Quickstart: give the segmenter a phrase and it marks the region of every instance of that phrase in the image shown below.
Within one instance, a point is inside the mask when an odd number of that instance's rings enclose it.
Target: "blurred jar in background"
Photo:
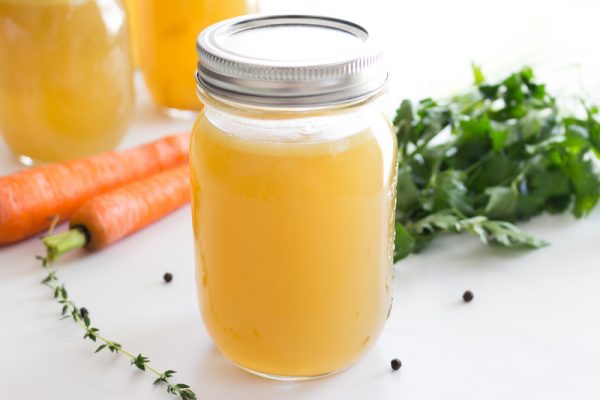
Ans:
[[[116,146],[124,135],[133,111],[134,100],[127,25],[123,6],[119,0],[0,0],[0,131],[9,147],[23,163],[29,164],[35,161],[55,161],[74,158],[108,150]]]
[[[141,0],[124,0],[125,5],[128,17],[128,21],[130,40],[130,46],[133,63],[133,67],[139,67],[139,29],[138,25],[139,21],[139,18],[137,14],[138,10],[136,3]]]
[[[256,11],[253,2],[245,0],[147,0],[141,1],[136,1],[138,7],[140,50],[140,64],[148,89],[155,102],[168,110],[170,115],[179,115],[178,110],[192,111],[199,110],[201,106],[197,99],[194,77],[197,59],[195,44],[199,32],[209,25],[224,19]]]

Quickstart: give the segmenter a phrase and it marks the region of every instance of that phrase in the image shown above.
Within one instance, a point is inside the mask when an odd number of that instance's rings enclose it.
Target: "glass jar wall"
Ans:
[[[138,4],[137,4],[139,0],[124,0],[124,4],[127,12],[129,27],[130,43],[130,47],[133,63],[134,68],[138,68],[140,63],[139,46],[140,46],[139,41],[140,41],[139,37],[140,31],[138,26],[139,22],[139,16],[137,15],[139,8]],[[141,0],[143,4],[144,0]]]
[[[74,158],[112,149],[119,143],[126,130],[133,111],[134,99],[126,18],[123,6],[119,0],[0,0],[0,94],[0,132],[10,149],[25,163],[36,161],[54,161]]]

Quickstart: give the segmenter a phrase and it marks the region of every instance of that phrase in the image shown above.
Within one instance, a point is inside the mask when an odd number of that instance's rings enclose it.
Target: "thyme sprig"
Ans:
[[[48,275],[40,282],[52,290],[56,300],[62,307],[61,315],[60,319],[71,319],[81,327],[84,331],[83,339],[101,344],[96,348],[95,353],[108,349],[111,353],[120,354],[128,358],[131,364],[143,371],[147,371],[157,376],[157,378],[153,383],[154,385],[161,384],[166,385],[167,393],[178,396],[183,400],[196,400],[196,395],[187,384],[179,383],[173,383],[171,379],[177,371],[172,370],[160,371],[151,366],[149,358],[140,353],[137,356],[123,348],[121,344],[102,336],[99,329],[92,325],[87,309],[77,307],[75,303],[69,298],[68,292],[64,285],[58,278],[56,270],[52,269],[50,260],[46,257],[36,256],[41,262]],[[54,221],[49,229],[51,233],[57,221]]]

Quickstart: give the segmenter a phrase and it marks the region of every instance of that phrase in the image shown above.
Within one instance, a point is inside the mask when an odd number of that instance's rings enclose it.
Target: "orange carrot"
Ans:
[[[71,218],[69,224],[71,229],[67,232],[46,237],[42,239],[47,249],[47,262],[51,262],[64,253],[74,249],[83,247],[89,250],[99,250],[148,225],[189,202],[190,198],[190,191],[189,168],[187,164],[178,166],[140,180],[132,182],[110,191],[93,197],[76,209]]]
[[[166,137],[144,145],[119,152],[110,152],[61,163],[49,164],[25,170],[12,175],[0,177],[0,245],[16,242],[46,230],[50,225],[50,220],[57,215],[60,221],[68,219],[74,210],[85,201],[93,196],[126,183],[183,163],[188,159],[189,132]]]

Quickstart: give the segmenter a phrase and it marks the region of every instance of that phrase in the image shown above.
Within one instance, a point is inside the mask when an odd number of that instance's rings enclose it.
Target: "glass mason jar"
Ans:
[[[166,109],[167,113],[174,116],[186,116],[185,111],[201,110],[201,104],[197,101],[194,76],[197,55],[193,46],[200,31],[206,27],[223,19],[245,14],[255,11],[249,0],[174,0],[170,1],[158,0],[136,1],[139,30],[139,47],[140,64],[149,92],[156,103]]]
[[[190,155],[198,296],[204,324],[219,350],[234,363],[250,372],[277,379],[303,379],[326,375],[347,367],[376,342],[391,307],[391,291],[397,147],[392,127],[379,108],[387,77],[380,63],[381,55],[365,28],[346,21],[322,17],[296,16],[251,16],[224,21],[205,30],[198,39],[199,60],[197,78],[199,96],[205,106],[193,130]]]
[[[117,0],[0,0],[0,99],[0,132],[10,149],[26,164],[36,161],[56,161],[84,156],[114,148],[122,139],[132,115],[134,101],[126,19],[122,4]]]

